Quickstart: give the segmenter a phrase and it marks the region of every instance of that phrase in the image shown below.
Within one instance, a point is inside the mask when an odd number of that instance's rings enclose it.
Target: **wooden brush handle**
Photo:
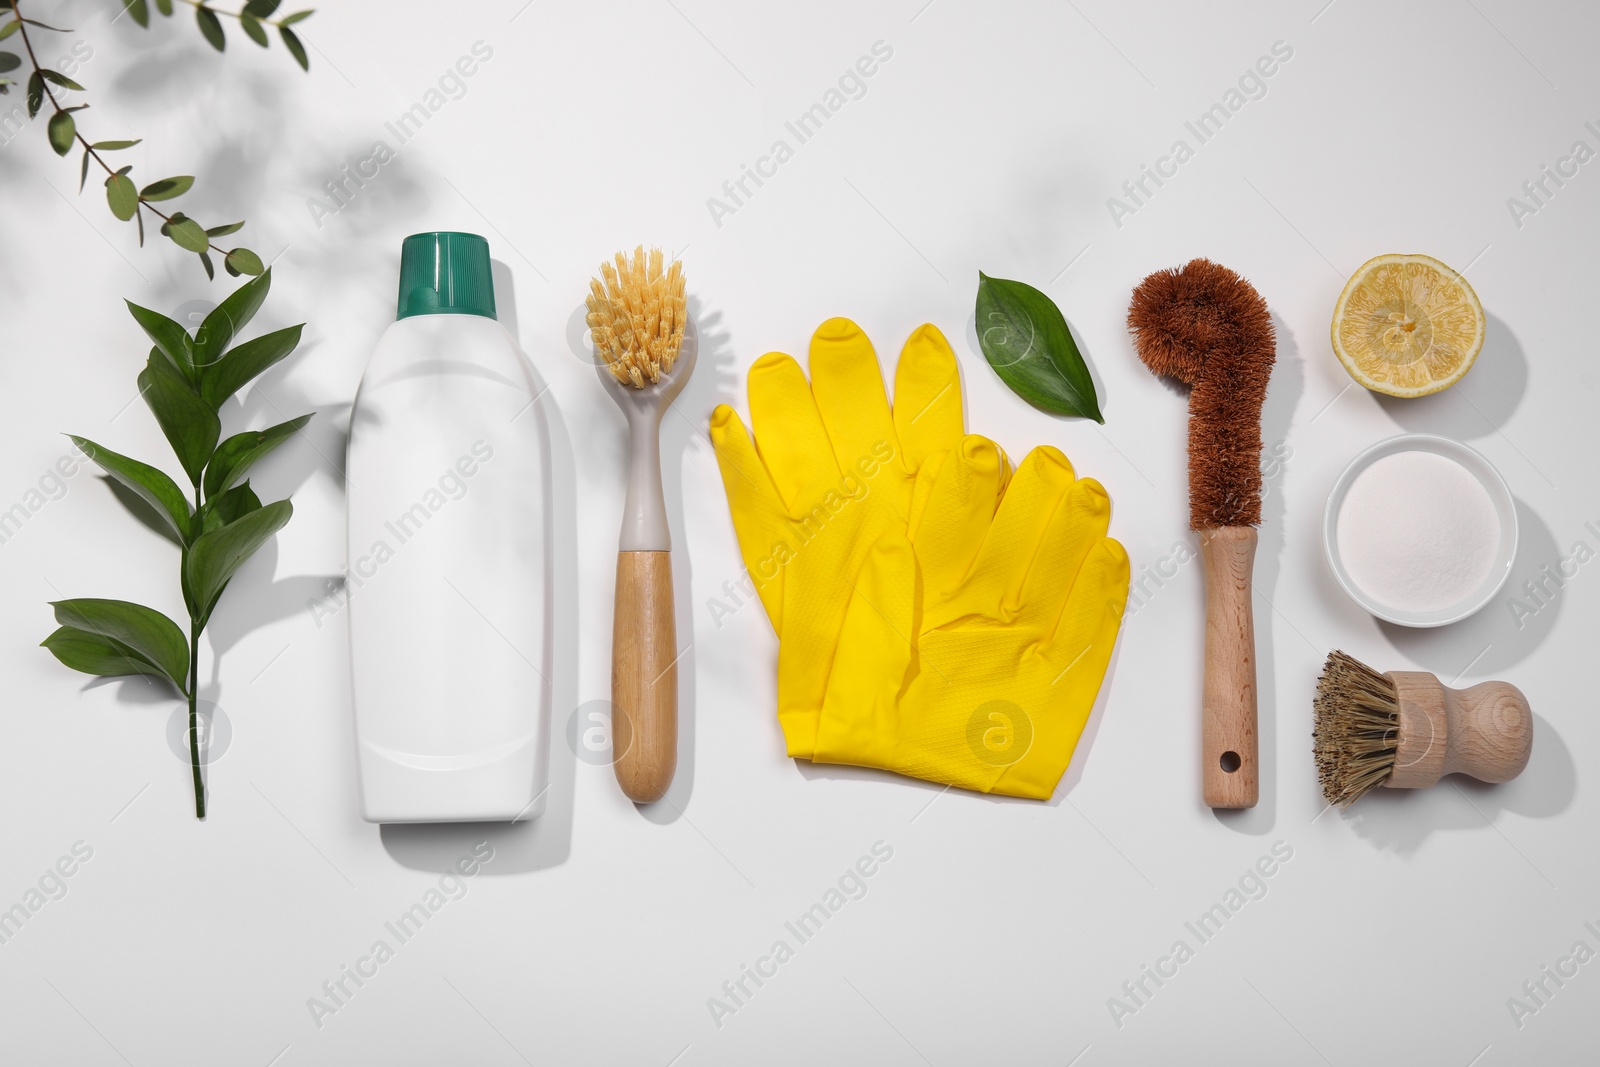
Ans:
[[[1252,601],[1252,574],[1258,534],[1252,527],[1224,527],[1199,530],[1206,589],[1205,663],[1202,708],[1204,802],[1212,808],[1248,808],[1256,805],[1259,794],[1256,679]]]
[[[670,553],[665,551],[621,551],[618,556],[614,611],[612,690],[614,771],[624,793],[636,803],[650,803],[664,795],[671,783],[677,762],[677,685],[675,619]]]
[[[1384,785],[1395,788],[1431,787],[1445,774],[1461,772],[1485,782],[1498,783],[1514,778],[1525,768],[1531,752],[1533,722],[1526,696],[1509,683],[1491,680],[1460,691],[1444,686],[1435,675],[1425,672],[1391,672],[1385,676],[1394,684],[1399,707],[1399,738],[1394,769]]]

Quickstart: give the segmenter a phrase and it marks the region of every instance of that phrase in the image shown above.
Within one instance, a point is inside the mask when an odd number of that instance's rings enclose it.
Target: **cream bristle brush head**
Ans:
[[[638,389],[657,384],[670,373],[683,344],[686,315],[685,281],[680,262],[675,260],[663,270],[663,252],[653,248],[647,258],[642,245],[636,248],[631,262],[619,251],[613,263],[601,263],[601,278],[591,279],[587,320],[595,350],[618,381]]]
[[[1314,752],[1326,801],[1345,807],[1375,787],[1416,788],[1434,785],[1444,774],[1460,772],[1490,783],[1509,781],[1525,768],[1531,751],[1533,722],[1528,702],[1516,687],[1501,681],[1484,682],[1463,690],[1450,689],[1429,672],[1377,672],[1341,651],[1333,651],[1327,659],[1314,702]]]
[[[684,387],[694,367],[698,336],[687,314],[684,276],[680,262],[664,265],[660,249],[646,254],[641,245],[630,259],[619,252],[590,284],[587,315],[601,380],[627,418],[630,439],[627,488],[619,546],[613,632],[612,705],[613,768],[624,793],[638,804],[658,800],[670,786],[676,766],[678,658],[670,558],[671,541],[661,480],[659,434],[662,415]]]

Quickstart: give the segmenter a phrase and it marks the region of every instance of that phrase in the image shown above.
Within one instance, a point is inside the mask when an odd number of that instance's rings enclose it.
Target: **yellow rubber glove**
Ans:
[[[961,788],[1048,800],[1071,758],[1105,674],[1127,598],[1130,566],[1121,544],[1107,537],[1110,503],[1098,481],[1076,478],[1070,462],[1054,447],[1035,448],[1005,485],[1005,457],[993,443],[974,434],[941,462],[926,464],[908,529],[883,532],[860,570],[833,661],[813,760],[876,767]]]
[[[891,413],[875,352],[863,331],[848,319],[834,317],[817,328],[810,345],[810,384],[794,359],[778,352],[764,355],[751,367],[748,388],[755,443],[732,408],[722,404],[712,413],[711,432],[744,562],[780,641],[778,669],[778,715],[790,756],[810,758],[831,664],[859,566],[874,542],[888,529],[904,532],[917,472],[928,457],[957,447],[963,430],[958,364],[944,336],[932,325],[921,326],[904,344],[896,373],[894,407]]]

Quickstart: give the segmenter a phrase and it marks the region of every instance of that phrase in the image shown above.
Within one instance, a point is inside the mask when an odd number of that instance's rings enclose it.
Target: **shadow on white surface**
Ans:
[[[1456,831],[1477,832],[1491,836],[1498,831],[1506,813],[1530,819],[1552,818],[1566,811],[1575,797],[1577,786],[1576,766],[1571,751],[1547,719],[1535,713],[1533,747],[1528,766],[1518,778],[1503,784],[1485,784],[1460,773],[1447,776],[1430,790],[1373,789],[1344,812],[1330,812],[1328,817],[1342,817],[1359,836],[1380,848],[1405,855],[1416,852],[1434,833]],[[1557,873],[1536,865],[1538,857],[1522,857],[1548,880]]]

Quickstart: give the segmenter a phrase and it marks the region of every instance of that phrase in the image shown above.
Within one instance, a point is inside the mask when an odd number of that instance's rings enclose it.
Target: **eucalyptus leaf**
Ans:
[[[201,368],[203,380],[205,373],[222,355],[237,334],[252,320],[270,291],[271,279],[269,272],[241,286],[226,298],[204,318],[194,337],[194,356],[196,365]]]
[[[20,68],[22,64],[20,57],[13,53],[9,52],[0,52],[0,73],[6,73]]]
[[[20,22],[14,19],[0,26],[0,40],[3,40],[16,32],[20,27]]]
[[[1055,414],[1086,417],[1104,423],[1093,382],[1061,311],[1046,294],[1025,283],[989,277],[980,272],[975,312],[975,327],[984,357],[1006,385],[1029,403]]]
[[[234,347],[208,369],[201,383],[201,395],[213,408],[217,408],[247,383],[291,353],[299,342],[303,326],[296,325],[255,338]]]
[[[223,590],[237,569],[291,518],[293,510],[290,500],[280,500],[250,512],[233,522],[200,536],[189,549],[185,566],[190,589],[199,612],[198,617],[202,624],[207,620]]]
[[[146,0],[123,0],[125,10],[139,26],[148,28],[149,22],[149,12]]]
[[[211,258],[207,252],[203,251],[198,253],[198,257],[203,267],[207,274],[209,280],[215,280],[215,270]]]
[[[216,411],[202,399],[188,379],[153,351],[146,367],[137,378],[141,392],[192,483],[198,486],[220,435],[220,422]]]
[[[265,49],[270,46],[269,38],[260,20],[247,12],[240,12],[239,18],[240,26],[248,38]]]
[[[307,54],[303,45],[299,38],[289,27],[286,21],[279,28],[280,36],[286,48],[303,70],[309,71],[309,63]]]
[[[253,463],[270,452],[310,422],[312,416],[307,414],[260,431],[246,431],[224,440],[217,447],[205,474],[204,485],[205,493],[208,498],[227,490],[242,478]]]
[[[81,92],[85,91],[82,85],[56,70],[46,67],[42,67],[38,69],[42,78],[65,89]]]
[[[193,176],[182,175],[162,179],[149,184],[140,190],[140,197],[147,201],[161,201],[174,198],[188,191],[192,186],[195,180]]]
[[[205,232],[208,236],[213,238],[232,234],[243,228],[245,222],[241,221],[239,222],[213,227],[207,228]]]
[[[86,150],[82,154],[80,173],[80,188],[79,193],[81,194],[86,185],[87,177],[91,160],[90,151]]]
[[[138,145],[143,139],[133,139],[131,140],[110,140],[95,142],[91,147],[98,151],[110,151],[123,150]]]
[[[197,22],[203,37],[217,52],[224,52],[226,45],[226,41],[222,25],[216,13],[206,6],[198,5],[196,9]]]
[[[265,270],[265,266],[259,256],[248,248],[238,247],[226,253],[225,261],[228,267],[234,272],[245,275],[258,276]]]
[[[172,16],[174,9],[173,0],[155,0],[157,9],[163,16]]]
[[[259,20],[269,19],[276,11],[280,5],[281,0],[250,0],[244,5],[243,12]]]
[[[83,673],[99,676],[112,676],[147,675],[162,678],[168,677],[163,670],[146,660],[130,647],[109,637],[69,626],[61,626],[40,643],[53,654],[63,665]]]
[[[191,340],[186,330],[177,322],[158,312],[125,301],[132,315],[157,348],[187,380],[193,381],[197,378]]]
[[[192,219],[175,217],[163,228],[172,241],[185,250],[198,253],[207,251],[210,246],[209,239],[200,225]]]
[[[308,18],[315,12],[312,10],[302,10],[288,15],[280,20],[280,25],[289,26]]]
[[[76,127],[72,115],[65,111],[57,111],[50,118],[47,129],[49,143],[58,156],[64,156],[71,150],[76,134]]]
[[[34,70],[29,76],[26,87],[26,98],[27,112],[30,119],[36,117],[43,104],[45,97],[45,86],[38,70]]]
[[[145,661],[156,666],[186,694],[189,657],[187,638],[179,626],[160,611],[131,602],[107,599],[81,598],[52,602],[57,623],[109,638],[131,648]]]

